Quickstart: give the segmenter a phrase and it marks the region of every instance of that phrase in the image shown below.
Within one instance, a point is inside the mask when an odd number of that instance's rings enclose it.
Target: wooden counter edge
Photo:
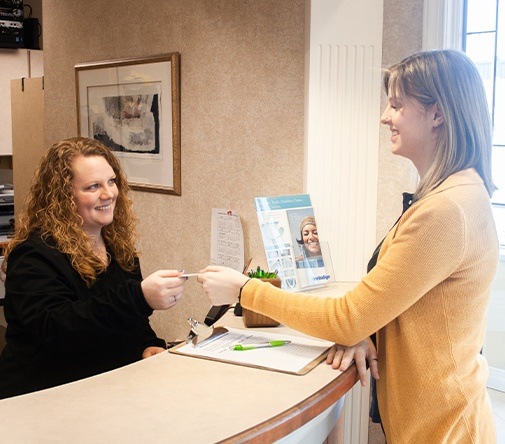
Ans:
[[[312,395],[291,408],[274,417],[240,433],[219,442],[219,444],[244,443],[252,444],[270,442],[274,442],[286,436],[310,421],[319,415],[345,395],[354,385],[359,379],[357,369],[354,363],[344,372],[324,387]]]

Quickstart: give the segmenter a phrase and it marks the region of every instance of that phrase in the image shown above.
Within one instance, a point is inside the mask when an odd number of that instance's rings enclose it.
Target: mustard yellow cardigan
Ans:
[[[486,309],[499,256],[499,246],[488,195],[480,177],[473,168],[451,175],[441,185],[411,206],[387,236],[381,248],[377,264],[354,289],[340,298],[324,298],[282,291],[257,280],[250,280],[242,290],[241,302],[244,307],[274,318],[286,325],[313,336],[352,346],[377,331],[380,379],[377,383],[379,407],[388,443],[494,443],[496,439],[492,410],[486,389],[488,372],[487,363],[480,353],[484,338]]]

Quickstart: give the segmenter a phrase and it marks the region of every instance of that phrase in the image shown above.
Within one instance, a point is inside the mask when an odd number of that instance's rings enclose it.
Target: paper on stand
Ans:
[[[242,272],[244,265],[244,245],[243,232],[240,215],[233,211],[229,210],[212,208],[211,238],[211,265],[217,265],[226,266]]]

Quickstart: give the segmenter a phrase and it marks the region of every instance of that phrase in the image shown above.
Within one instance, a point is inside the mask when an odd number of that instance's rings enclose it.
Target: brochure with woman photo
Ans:
[[[266,255],[269,270],[277,272],[282,281],[282,289],[297,291],[309,287],[320,286],[334,281],[334,274],[328,244],[319,238],[314,210],[308,194],[272,197],[259,197],[255,198],[256,209]]]

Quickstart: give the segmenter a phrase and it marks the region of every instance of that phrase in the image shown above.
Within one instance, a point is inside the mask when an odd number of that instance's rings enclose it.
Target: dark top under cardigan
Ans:
[[[145,348],[151,346],[165,347],[165,342],[157,337],[150,325],[149,318],[152,312],[143,295],[140,284],[142,277],[138,261],[136,272],[125,272],[113,257],[106,271],[98,276],[94,284],[89,288],[70,264],[68,257],[36,236],[32,237],[14,248],[8,259],[4,308],[7,325],[6,339],[7,343],[0,357],[0,399],[50,387],[108,371],[139,360]]]

